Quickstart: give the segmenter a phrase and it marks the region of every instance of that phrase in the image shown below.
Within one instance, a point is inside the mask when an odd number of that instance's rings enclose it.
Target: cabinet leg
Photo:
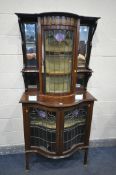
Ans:
[[[26,170],[29,170],[29,153],[25,153],[25,160],[26,166]]]
[[[88,153],[88,148],[85,149],[84,158],[84,165],[87,165]]]

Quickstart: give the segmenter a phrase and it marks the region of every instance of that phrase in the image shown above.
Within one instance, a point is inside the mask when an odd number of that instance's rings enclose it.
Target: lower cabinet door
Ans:
[[[37,106],[33,105],[28,107],[29,127],[29,132],[30,148],[35,150],[36,149],[41,150],[47,155],[60,156],[68,154],[72,150],[81,145],[84,146],[87,139],[87,131],[89,120],[88,121],[89,116],[88,111],[88,103],[84,102],[75,106],[66,108],[53,108],[49,107]]]
[[[56,111],[40,107],[29,107],[29,111],[30,127],[30,144],[31,148],[36,147],[42,150],[43,151],[51,153],[56,153],[57,151],[57,132],[56,127],[57,119],[57,115]]]
[[[86,127],[88,112],[88,105],[86,104],[81,104],[71,108],[64,111],[64,122],[63,139],[63,151],[67,151],[71,149],[72,149],[80,144],[84,144],[86,131]]]

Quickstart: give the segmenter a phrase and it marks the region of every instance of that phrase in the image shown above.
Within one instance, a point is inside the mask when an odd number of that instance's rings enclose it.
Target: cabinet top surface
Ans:
[[[67,16],[71,16],[77,18],[77,17],[80,18],[87,18],[91,20],[95,19],[94,20],[100,19],[100,17],[97,17],[83,16],[73,13],[67,12],[44,12],[42,13],[14,13],[19,17],[32,17],[41,16],[39,17],[46,16],[63,16],[63,15]]]
[[[24,92],[20,100],[20,103],[25,104],[38,104],[43,105],[49,107],[68,107],[76,105],[83,102],[87,102],[90,101],[88,102],[96,101],[96,100],[89,92],[85,91],[78,91],[77,93],[73,94],[74,100],[71,102],[66,103],[62,101],[63,97],[62,95],[61,101],[57,101],[57,99],[55,103],[54,101],[52,102],[53,101],[48,102],[42,101],[39,100],[39,92],[36,90],[32,90],[31,92],[31,90],[27,92]]]

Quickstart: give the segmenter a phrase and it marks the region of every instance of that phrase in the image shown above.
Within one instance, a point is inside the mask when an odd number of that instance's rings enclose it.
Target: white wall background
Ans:
[[[92,68],[94,72],[92,77],[89,82],[88,89],[98,100],[95,104],[93,116],[91,136],[91,140],[97,139],[101,139],[116,138],[116,1],[112,0],[104,0],[100,1],[96,0],[88,0],[84,1],[80,0],[51,0],[47,1],[43,0],[0,0],[0,146],[13,145],[20,145],[24,143],[23,132],[22,110],[19,101],[22,94],[24,90],[24,86],[22,76],[20,72],[23,66],[23,60],[21,46],[21,41],[17,18],[14,13],[16,12],[25,13],[36,13],[52,11],[63,11],[76,13],[80,15],[96,16],[101,18],[98,22],[98,26],[94,37],[93,44],[92,54],[90,64],[90,68]]]

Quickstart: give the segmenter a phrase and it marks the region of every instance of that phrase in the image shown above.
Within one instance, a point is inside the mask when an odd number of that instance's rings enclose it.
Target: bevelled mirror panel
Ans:
[[[79,45],[78,60],[78,67],[85,67],[86,63],[87,49],[88,39],[89,31],[89,27],[87,26],[80,26],[80,35],[79,39],[80,37],[79,41]]]
[[[24,25],[25,37],[26,53],[26,60],[27,58],[26,62],[26,66],[29,67],[36,67],[37,63],[36,50],[36,24],[34,23],[25,23]]]

